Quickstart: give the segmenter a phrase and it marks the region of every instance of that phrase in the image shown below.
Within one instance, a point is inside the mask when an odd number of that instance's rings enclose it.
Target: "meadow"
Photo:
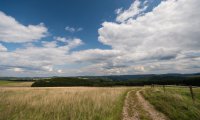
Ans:
[[[134,87],[30,87],[32,82],[0,81],[0,120],[158,120],[200,120],[200,87],[193,87],[194,98],[194,102],[192,98],[189,87],[185,86],[166,86],[165,89],[159,85],[152,86]]]
[[[17,87],[0,87],[0,120],[120,120],[122,116],[121,115],[122,110],[124,101],[128,88],[123,87],[111,88],[86,87],[68,87],[64,88],[60,87],[54,88],[39,88]]]
[[[172,120],[199,120],[200,118],[200,88],[193,88],[193,90],[195,101],[193,102],[190,92],[189,88],[188,87],[184,87],[177,86],[173,87],[166,87],[165,89],[165,93],[163,87],[159,87],[151,88],[149,87],[145,89],[142,93],[145,98],[153,105],[154,105],[157,110],[160,111],[170,118]]]
[[[18,81],[12,81],[0,80],[0,87],[30,87],[33,83],[34,82],[30,82]]]

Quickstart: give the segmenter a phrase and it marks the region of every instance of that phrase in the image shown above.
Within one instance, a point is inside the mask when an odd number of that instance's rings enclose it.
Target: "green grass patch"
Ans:
[[[4,87],[30,87],[33,83],[34,82],[30,82],[28,81],[29,82],[19,81],[12,81],[0,80],[0,88],[1,86]]]
[[[166,87],[166,92],[164,92],[162,87],[156,87],[154,88],[147,88],[144,93],[143,91],[143,96],[153,105],[154,105],[156,109],[162,112],[167,115],[170,119],[175,120],[199,120],[200,118],[200,88],[195,88],[193,89],[195,97],[195,101],[193,104],[193,100],[192,100],[189,88],[173,87]]]
[[[14,83],[10,81],[0,80],[0,86],[7,85],[5,84]]]

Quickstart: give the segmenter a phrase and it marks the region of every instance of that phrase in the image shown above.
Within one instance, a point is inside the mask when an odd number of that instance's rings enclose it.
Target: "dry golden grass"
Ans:
[[[120,88],[108,88],[86,87],[78,87],[56,88],[22,88],[0,88],[0,120],[10,120],[14,119],[15,120],[116,120],[121,118],[121,115],[123,103],[126,93],[129,88],[122,87]]]

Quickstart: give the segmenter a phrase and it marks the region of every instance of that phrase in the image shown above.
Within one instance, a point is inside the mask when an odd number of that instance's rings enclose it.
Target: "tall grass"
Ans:
[[[147,100],[157,108],[157,110],[158,110],[166,114],[170,119],[175,120],[200,120],[200,88],[194,88],[195,99],[196,99],[194,103],[193,103],[190,92],[189,88],[170,87],[166,87],[166,92],[164,92],[162,87],[157,87],[153,88],[147,88],[143,94]]]
[[[0,120],[117,120],[121,119],[121,115],[123,103],[127,90],[127,88],[98,88],[92,87],[94,88],[84,87],[70,87],[68,88],[0,88]]]

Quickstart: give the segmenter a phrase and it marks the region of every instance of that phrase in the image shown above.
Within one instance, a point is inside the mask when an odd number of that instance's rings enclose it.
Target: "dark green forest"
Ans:
[[[129,76],[124,76],[125,79],[123,79],[123,76],[103,76],[89,77],[91,76],[85,77],[55,77],[47,79],[37,80],[32,84],[32,87],[56,87],[75,86],[90,86],[97,87],[116,86],[140,86],[156,84],[157,85],[179,85],[186,86],[184,85],[200,86],[200,77],[197,73],[197,75],[175,75],[177,74],[170,75],[167,74],[163,75],[147,75]]]

